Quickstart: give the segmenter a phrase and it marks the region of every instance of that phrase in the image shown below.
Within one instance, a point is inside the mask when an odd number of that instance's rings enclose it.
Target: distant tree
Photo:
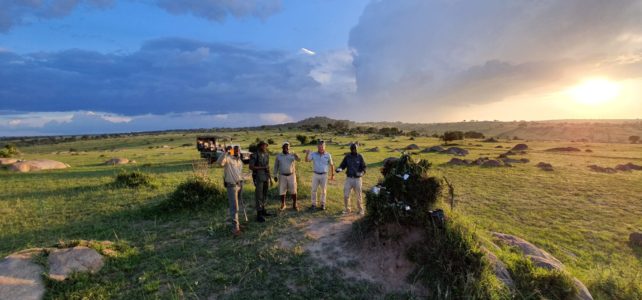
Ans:
[[[472,131],[468,131],[464,133],[464,137],[467,138],[473,139],[478,138],[476,139],[481,139],[485,138],[484,134],[479,132]]]
[[[419,132],[418,132],[415,130],[411,131],[407,134],[412,137],[416,137],[420,136]]]
[[[403,133],[402,131],[395,127],[384,127],[380,129],[379,130],[379,134],[383,135],[387,137],[399,135]]]
[[[334,129],[338,132],[345,132],[349,129],[349,125],[348,122],[344,121],[335,121],[333,125]]]
[[[308,142],[308,136],[304,135],[297,135],[296,138],[301,144],[302,145],[306,145]]]
[[[436,133],[433,133],[432,136],[434,138],[440,138],[440,135]]]
[[[449,141],[460,140],[462,140],[464,137],[464,133],[461,131],[448,131],[444,133],[443,138],[445,144],[448,144]]]
[[[630,135],[629,140],[632,144],[635,144],[639,142],[640,140],[640,136],[631,136]]]

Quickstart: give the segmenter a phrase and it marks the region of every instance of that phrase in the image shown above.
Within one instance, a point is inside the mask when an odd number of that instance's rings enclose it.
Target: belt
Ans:
[[[236,183],[229,183],[225,182],[224,185],[225,187],[240,186],[240,182]]]
[[[292,173],[288,173],[288,174],[281,173],[282,176],[286,176],[287,177],[292,175]]]
[[[317,172],[313,172],[318,175],[324,175],[328,173],[326,172],[321,172],[323,173]]]
[[[361,176],[351,176],[349,175],[346,177],[351,178],[361,178]]]

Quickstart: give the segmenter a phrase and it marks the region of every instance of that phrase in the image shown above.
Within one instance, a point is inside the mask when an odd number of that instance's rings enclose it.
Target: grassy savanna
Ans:
[[[253,185],[246,183],[245,194],[250,219],[241,238],[232,238],[225,220],[226,211],[223,207],[171,212],[162,212],[154,208],[192,174],[192,161],[199,158],[194,146],[195,134],[171,133],[167,134],[82,141],[40,146],[20,147],[24,159],[47,158],[71,164],[71,169],[20,174],[2,170],[0,176],[0,255],[5,255],[24,248],[53,245],[60,240],[87,239],[120,241],[133,247],[124,256],[110,260],[106,268],[95,276],[82,276],[60,284],[51,283],[48,298],[207,298],[211,296],[238,298],[276,297],[307,298],[370,298],[381,294],[381,289],[374,284],[344,279],[337,270],[327,268],[312,259],[302,248],[307,239],[300,239],[292,249],[279,248],[278,237],[293,234],[296,225],[313,218],[338,216],[342,208],[343,173],[328,188],[329,209],[323,213],[285,212],[263,224],[253,222]],[[516,164],[511,168],[482,168],[475,166],[445,166],[452,155],[425,153],[415,155],[434,163],[432,175],[445,176],[454,184],[457,198],[456,209],[469,218],[481,232],[496,231],[517,235],[550,252],[565,264],[569,272],[585,283],[597,299],[637,297],[642,289],[642,251],[628,244],[628,233],[642,229],[642,172],[595,173],[586,167],[591,164],[610,167],[629,162],[642,165],[642,145],[536,141],[527,143],[531,149],[523,157],[530,159],[530,164]],[[364,187],[372,187],[381,177],[378,169],[385,158],[400,155],[385,148],[402,148],[413,142],[423,148],[439,144],[438,139],[423,137],[411,141],[406,137],[370,139],[366,136],[336,136],[314,133],[318,137],[334,140],[328,147],[337,165],[348,148],[342,145],[357,140],[366,144],[361,150],[370,168],[364,180]],[[314,134],[297,131],[238,131],[225,133],[245,148],[258,137],[275,139],[277,145],[270,146],[271,152],[278,152],[281,141],[290,140],[296,153],[316,146],[299,146],[294,137],[298,134]],[[511,147],[520,141],[503,140],[498,143],[485,143],[473,140],[457,141],[471,152],[467,157],[472,159],[482,156],[494,157],[506,151],[495,146]],[[139,170],[152,176],[156,187],[123,188],[112,185],[114,178],[124,170]],[[299,163],[299,196],[303,208],[309,206],[311,164]],[[124,157],[136,160],[137,165],[107,166],[101,163],[112,157]],[[582,152],[545,152],[546,148],[569,146],[580,148]],[[552,163],[556,171],[545,173],[534,166],[540,161]],[[220,184],[222,169],[213,169],[210,176]],[[367,152],[363,150],[378,146],[381,152]],[[272,199],[270,209],[274,210],[278,204]]]

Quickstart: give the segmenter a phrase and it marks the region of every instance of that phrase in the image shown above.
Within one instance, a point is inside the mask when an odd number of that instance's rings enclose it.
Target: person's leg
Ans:
[[[298,210],[297,199],[297,183],[296,176],[297,175],[293,174],[288,179],[288,189],[291,195],[293,208],[294,210]]]
[[[278,177],[279,179],[279,183],[278,181],[279,187],[279,193],[281,200],[281,210],[284,210],[285,208],[285,204],[286,194],[288,186],[287,177],[282,175],[279,175]]]
[[[317,201],[317,189],[320,183],[319,178],[320,175],[313,173],[312,177],[311,194],[311,201],[312,207],[316,207]]]
[[[263,199],[262,206],[262,212],[264,216],[273,216],[273,214],[269,213],[266,209],[268,202],[269,181],[265,181],[263,182],[262,195],[262,201]]]
[[[326,201],[326,197],[327,185],[328,175],[326,174],[322,174],[324,175],[320,175],[319,185],[321,189],[320,194],[321,192],[320,198],[321,196],[321,207],[324,208],[325,208]]]
[[[344,184],[344,209],[343,213],[349,213],[350,211],[350,198],[349,200],[351,187],[350,180],[350,178],[346,178],[346,180]]]
[[[359,209],[359,214],[363,215],[365,211],[364,210],[362,200],[362,178],[356,178],[355,181],[354,189],[356,194],[357,205],[358,211]]]
[[[264,207],[264,196],[263,192],[264,182],[262,181],[256,180],[254,181],[255,185],[255,207],[257,212],[263,211]]]
[[[238,214],[238,191],[240,190],[238,186],[231,186],[231,185],[226,187],[229,207],[230,221],[233,232],[237,232],[240,228],[239,229]]]

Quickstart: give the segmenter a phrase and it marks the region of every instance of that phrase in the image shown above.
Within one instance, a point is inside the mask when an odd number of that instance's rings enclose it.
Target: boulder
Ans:
[[[564,270],[564,265],[552,255],[545,251],[537,247],[525,240],[515,236],[501,233],[493,232],[492,235],[495,240],[500,243],[517,249],[524,255],[532,261],[536,266],[548,269],[556,269],[562,271]],[[593,300],[592,296],[584,284],[576,278],[573,278],[576,288],[577,286],[578,294],[572,299],[589,300]]]
[[[586,149],[585,152],[590,153],[594,152],[590,149]]]
[[[42,266],[32,261],[32,255],[41,253],[42,249],[29,249],[12,254],[0,261],[0,298],[5,299],[38,300],[43,298],[45,293],[45,285],[41,275],[45,271]]]
[[[453,158],[446,164],[451,165],[467,165],[470,164],[465,161],[467,160],[464,160],[457,158]]]
[[[103,258],[96,250],[82,246],[77,246],[72,248],[58,249],[54,250],[49,254],[48,261],[50,269],[49,276],[52,280],[63,281],[74,272],[87,272],[94,273],[100,270],[104,263]]]
[[[513,289],[515,286],[514,282],[505,264],[493,253],[486,248],[482,246],[481,249],[484,253],[489,262],[492,267],[496,277],[509,288]]]
[[[437,152],[441,152],[445,150],[443,147],[439,146],[431,146],[433,147],[426,148],[420,152],[424,153]]]
[[[632,245],[642,247],[642,232],[634,232],[629,235],[629,241]]]
[[[495,160],[485,160],[481,165],[481,167],[488,167],[486,168],[495,167],[499,167],[503,166],[503,163],[501,161]]]
[[[441,153],[457,155],[458,156],[464,156],[469,154],[468,150],[462,148],[456,147],[451,147],[447,149],[442,151]]]
[[[119,165],[131,163],[131,162],[129,159],[120,157],[115,157],[117,158],[112,158],[106,161],[104,164],[109,165]]]
[[[418,145],[414,144],[411,144],[407,146],[406,145],[405,150],[418,150],[420,149]]]
[[[535,166],[545,171],[553,171],[553,167],[550,163],[540,162]]]
[[[5,165],[10,165],[15,163],[19,161],[18,159],[12,158],[0,158],[0,166]]]
[[[518,144],[514,146],[511,150],[516,151],[523,151],[528,150],[528,146],[526,144],[520,143],[522,144]]]
[[[9,169],[13,171],[20,172],[27,172],[43,170],[58,169],[62,169],[69,168],[69,165],[58,161],[43,159],[39,160],[31,160],[18,162],[11,165]]]
[[[616,166],[615,169],[619,171],[627,171],[638,170],[642,170],[642,166],[636,165],[630,162],[626,164],[621,164]]]
[[[589,165],[588,168],[595,172],[603,173],[612,174],[617,172],[616,169],[608,167],[603,167],[595,165]]]
[[[500,145],[496,145],[498,146],[496,146],[494,147],[500,149],[504,147]]]

